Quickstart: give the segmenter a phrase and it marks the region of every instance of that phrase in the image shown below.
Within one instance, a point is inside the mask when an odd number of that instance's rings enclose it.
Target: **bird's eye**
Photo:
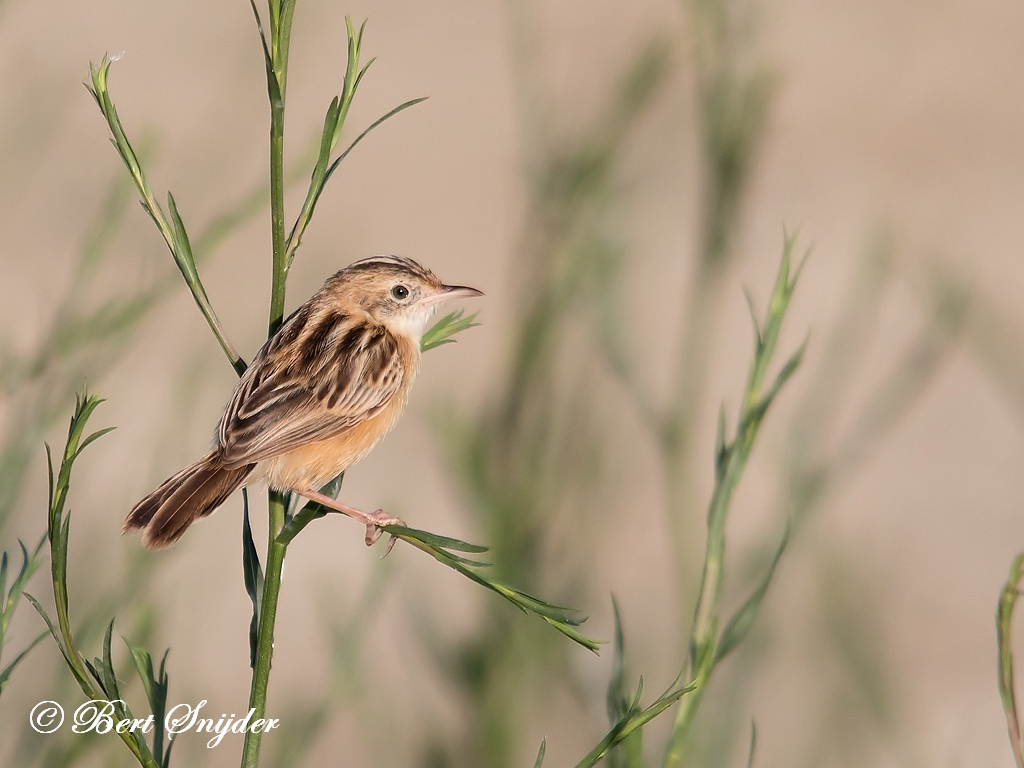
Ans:
[[[409,289],[405,286],[400,284],[395,286],[391,289],[391,294],[394,298],[398,300],[402,300],[406,299],[409,295]]]

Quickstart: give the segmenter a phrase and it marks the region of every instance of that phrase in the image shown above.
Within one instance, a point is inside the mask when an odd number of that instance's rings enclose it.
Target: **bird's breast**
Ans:
[[[303,445],[279,456],[260,462],[255,474],[265,479],[273,490],[317,490],[366,456],[372,449],[393,427],[404,409],[407,400],[408,385],[389,400],[379,412],[333,437]]]

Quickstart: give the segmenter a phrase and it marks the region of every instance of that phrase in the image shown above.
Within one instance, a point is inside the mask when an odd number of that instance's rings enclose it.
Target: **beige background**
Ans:
[[[751,339],[740,284],[765,298],[786,223],[814,248],[783,342],[796,345],[806,327],[827,329],[854,263],[880,225],[893,229],[900,275],[854,389],[862,394],[877,383],[922,322],[922,297],[933,263],[948,264],[1015,326],[1024,325],[1024,150],[1024,8],[1013,2],[781,2],[759,6],[760,48],[779,78],[769,133],[752,181],[710,389],[735,406]],[[408,417],[347,480],[346,500],[364,507],[386,506],[417,527],[478,539],[439,457],[428,414],[440,399],[474,405],[502,370],[507,330],[517,311],[511,278],[525,195],[507,12],[501,2],[321,2],[305,1],[296,15],[287,125],[293,149],[313,136],[344,71],[343,14],[368,18],[365,52],[378,57],[357,98],[350,124],[364,125],[399,101],[425,94],[431,99],[381,128],[346,161],[323,198],[291,276],[289,308],[308,296],[327,275],[355,258],[384,251],[414,256],[447,280],[482,287],[481,327],[426,357]],[[784,562],[765,611],[773,628],[767,660],[749,682],[755,692],[740,720],[758,720],[760,766],[807,760],[821,715],[824,684],[843,685],[842,671],[815,654],[820,641],[812,613],[823,563],[835,555],[855,570],[897,703],[892,738],[865,745],[861,765],[1011,766],[995,684],[993,606],[1011,558],[1024,544],[1021,405],[990,377],[968,346],[959,346],[918,404],[857,477],[823,508]],[[262,67],[247,3],[7,0],[0,14],[0,322],[27,349],[42,331],[105,189],[121,169],[98,112],[81,84],[103,52],[125,52],[112,69],[111,91],[130,135],[154,137],[149,173],[155,190],[172,189],[187,223],[196,228],[265,175],[267,122]],[[697,182],[685,16],[675,2],[541,2],[542,61],[566,135],[601,103],[607,84],[651,34],[676,38],[673,75],[636,136],[624,177],[630,196],[619,212],[631,251],[631,316],[655,351],[671,335],[693,251]],[[203,451],[233,380],[184,289],[149,318],[131,353],[96,387],[108,400],[96,420],[119,426],[80,465],[71,570],[87,583],[109,584],[136,543],[118,537],[123,514],[149,487]],[[388,765],[409,765],[411,744],[424,729],[459,729],[460,711],[412,638],[417,603],[436,606],[451,637],[465,630],[482,600],[490,600],[410,549],[399,547],[387,564],[398,576],[370,630],[373,700],[403,727],[365,729],[355,702],[342,709],[312,764],[368,765],[373,751]],[[172,700],[209,699],[216,711],[241,711],[249,687],[245,646],[250,612],[239,568],[237,499],[160,558],[155,593],[162,621],[155,645],[172,647]],[[610,637],[609,590],[616,590],[634,640],[634,667],[655,691],[672,678],[681,652],[669,557],[651,452],[624,415],[619,457],[630,470],[615,494],[616,510],[596,523],[603,541],[585,593],[592,634]],[[353,605],[376,563],[354,524],[329,519],[296,542],[286,570],[269,712],[323,684],[326,663],[317,605]],[[269,276],[268,223],[261,216],[202,269],[207,289],[243,356],[253,354],[263,333]],[[523,765],[546,734],[549,766],[571,764],[604,733],[603,688],[610,660],[573,650],[571,656],[587,685],[581,706],[568,691],[555,691],[550,706],[576,701],[564,724],[539,716],[524,728]],[[771,418],[736,505],[730,533],[741,544],[770,529],[777,450],[796,397],[788,392]],[[108,285],[133,284],[169,260],[145,216],[133,207]],[[36,653],[0,705],[0,734],[38,699],[33,677],[60,662],[51,645]],[[38,536],[45,483],[38,463],[9,534]],[[195,741],[181,745],[180,764],[233,765],[238,745],[227,741],[211,756]],[[709,411],[696,438],[698,455],[710,454],[714,424]],[[664,380],[665,366],[650,360],[652,387]],[[17,638],[36,631],[26,607]],[[706,497],[711,481],[709,460],[698,475]]]

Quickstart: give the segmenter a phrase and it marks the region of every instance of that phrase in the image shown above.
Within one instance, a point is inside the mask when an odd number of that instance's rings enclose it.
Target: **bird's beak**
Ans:
[[[443,285],[437,293],[427,296],[420,300],[420,305],[431,305],[441,303],[451,299],[476,297],[484,295],[482,291],[468,286],[457,286]]]
[[[443,294],[446,299],[475,297],[484,295],[482,291],[468,286],[455,286],[443,285]]]

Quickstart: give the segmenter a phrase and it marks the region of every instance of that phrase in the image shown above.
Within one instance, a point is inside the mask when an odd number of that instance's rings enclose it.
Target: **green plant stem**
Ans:
[[[254,710],[253,720],[263,719],[265,714],[269,676],[272,664],[273,642],[282,570],[288,545],[277,540],[285,522],[285,495],[271,490],[269,502],[270,526],[266,570],[257,639],[257,647],[250,694],[249,707]],[[243,768],[255,768],[258,763],[262,733],[255,733],[250,730],[245,735],[241,764]]]
[[[282,93],[280,105],[272,108],[270,143],[271,209],[273,249],[273,267],[268,337],[273,334],[283,321],[286,293],[286,284],[288,272],[287,265],[284,200],[284,106]]]
[[[284,130],[287,74],[291,29],[296,0],[268,0],[270,16],[270,60],[267,64],[268,91],[270,98],[271,116],[270,139],[270,178],[273,266],[269,326],[268,335],[272,335],[283,322],[288,270],[284,196],[285,181],[284,166]],[[267,51],[265,37],[263,50]]]
[[[731,442],[726,443],[724,411],[720,417],[718,442],[715,459],[716,480],[707,515],[707,536],[706,553],[699,595],[691,632],[688,665],[683,668],[676,682],[680,683],[690,676],[693,681],[693,692],[680,701],[664,762],[665,768],[680,768],[689,746],[693,721],[715,665],[746,634],[765,592],[760,589],[729,622],[723,634],[719,633],[719,610],[724,570],[725,528],[732,497],[741,479],[764,417],[775,397],[800,363],[803,346],[787,360],[773,382],[766,387],[767,369],[773,357],[790,298],[800,271],[798,267],[791,281],[790,263],[794,241],[787,236],[782,260],[764,323],[760,326],[752,311],[755,335],[755,352],[747,380],[735,434]],[[767,577],[766,589],[778,560],[777,556]]]
[[[24,594],[42,618],[83,693],[94,701],[106,701],[115,704],[116,719],[135,718],[119,693],[110,651],[113,622],[108,625],[102,659],[96,658],[93,665],[84,659],[75,641],[71,628],[67,581],[67,558],[71,513],[65,511],[73,464],[85,448],[113,428],[102,429],[85,437],[85,428],[91,414],[102,401],[84,392],[77,400],[59,470],[55,474],[51,451],[47,445],[47,457],[49,480],[47,537],[50,544],[51,576],[57,622],[56,626],[38,601],[30,595]],[[167,768],[157,761],[142,735],[131,731],[118,731],[117,734],[144,768]]]
[[[273,262],[268,338],[274,334],[283,322],[288,271],[285,222],[284,126],[286,79],[292,17],[296,0],[269,0],[271,43],[271,60],[267,72],[271,111],[270,146],[270,192]],[[268,548],[249,706],[254,712],[254,720],[262,719],[265,714],[280,585],[287,544],[276,540],[286,524],[286,495],[278,492],[268,491]],[[249,729],[245,735],[241,764],[243,768],[256,768],[263,734]]]
[[[1003,707],[1007,720],[1009,738],[1017,768],[1024,768],[1024,747],[1022,741],[1021,725],[1015,695],[1011,635],[1013,609],[1019,594],[1019,586],[1024,573],[1024,552],[1016,556],[1011,567],[1007,581],[1001,591],[997,609],[996,621],[999,662],[999,689]]]
[[[718,606],[721,594],[725,543],[725,521],[730,500],[744,469],[747,455],[738,456],[729,463],[725,480],[717,485],[710,505],[707,550],[701,585],[691,638],[690,661],[693,677],[693,691],[680,701],[665,762],[665,768],[674,768],[681,765],[688,745],[691,728],[716,660],[718,632]]]
[[[660,433],[662,467],[669,524],[678,584],[690,584],[691,573],[688,569],[691,559],[690,545],[694,532],[691,522],[697,513],[697,503],[692,492],[694,484],[691,456],[697,405],[704,401],[711,341],[717,334],[719,322],[718,310],[724,285],[722,264],[705,253],[702,257],[690,291],[684,326],[683,339],[675,365],[673,397],[665,415],[656,426]]]

